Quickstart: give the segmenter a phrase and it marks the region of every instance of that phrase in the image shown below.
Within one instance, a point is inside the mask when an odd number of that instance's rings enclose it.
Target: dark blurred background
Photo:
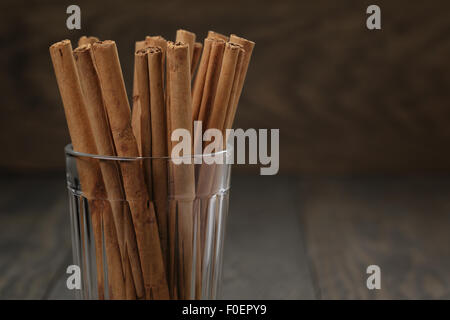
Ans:
[[[126,84],[131,90],[134,41],[151,34],[173,39],[178,28],[193,30],[201,40],[209,29],[228,34],[235,33],[256,41],[256,45],[237,117],[236,126],[244,128],[279,128],[281,137],[281,173],[306,174],[449,172],[450,166],[450,128],[447,123],[450,118],[449,98],[450,66],[447,62],[450,52],[448,34],[450,30],[449,5],[446,1],[375,1],[382,9],[382,31],[370,31],[365,28],[366,10],[371,1],[274,1],[268,3],[257,1],[77,1],[82,13],[82,30],[69,31],[65,26],[69,1],[1,1],[0,37],[2,105],[0,114],[1,146],[0,168],[4,171],[27,172],[63,170],[63,147],[69,140],[62,107],[48,52],[49,44],[69,37],[74,44],[80,36],[86,34],[117,41]],[[247,169],[236,166],[237,171]]]
[[[81,35],[92,35],[117,42],[127,88],[131,92],[134,42],[148,35],[160,35],[173,40],[178,27],[192,30],[201,40],[210,29],[226,34],[234,33],[257,42],[237,114],[236,126],[243,128],[280,128],[280,171],[278,176],[258,177],[258,166],[235,166],[224,268],[224,298],[386,298],[450,298],[450,234],[448,230],[450,223],[450,106],[450,2],[442,0],[425,1],[385,0],[241,1],[44,1],[2,0],[0,6],[0,83],[2,98],[0,110],[0,298],[58,298],[71,297],[64,286],[65,268],[71,261],[68,214],[64,183],[64,145],[70,141],[48,51],[51,43],[68,38],[74,44]],[[368,291],[365,285],[366,266],[377,263],[383,272],[382,290]],[[371,4],[380,5],[382,30],[370,32],[366,27],[366,7]],[[81,31],[68,30],[66,9],[71,3],[81,6]]]

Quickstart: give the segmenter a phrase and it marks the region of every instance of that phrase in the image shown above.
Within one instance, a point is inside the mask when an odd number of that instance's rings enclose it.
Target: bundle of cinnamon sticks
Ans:
[[[202,194],[209,194],[214,178],[214,167],[205,167],[196,173],[193,164],[175,164],[167,159],[176,143],[170,140],[172,131],[178,128],[187,129],[193,137],[193,121],[202,120],[204,129],[215,128],[223,132],[232,127],[254,45],[251,41],[233,35],[229,37],[210,31],[203,43],[197,42],[195,33],[178,29],[175,42],[167,41],[162,36],[147,36],[145,40],[136,42],[132,106],[131,112],[115,42],[91,37],[81,37],[74,51],[69,40],[60,41],[50,46],[50,52],[74,150],[82,153],[122,157],[122,161],[94,161],[88,158],[78,161],[77,165],[83,196],[87,199],[95,240],[98,298],[123,299],[184,299],[201,298],[202,274],[202,257],[204,230],[194,230],[194,217],[206,218],[200,213],[196,213],[194,202]],[[108,267],[107,279],[103,279],[104,266]]]

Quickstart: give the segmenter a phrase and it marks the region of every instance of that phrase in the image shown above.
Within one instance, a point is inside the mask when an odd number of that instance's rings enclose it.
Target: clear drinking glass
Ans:
[[[190,164],[175,164],[182,159],[136,157],[127,158],[93,155],[75,152],[70,144],[65,147],[67,184],[69,197],[74,264],[79,265],[81,272],[82,288],[76,292],[79,299],[216,299],[220,291],[224,237],[228,209],[231,165],[226,161],[233,153],[225,151],[210,155],[192,156]],[[222,164],[205,164],[206,157],[222,158]]]

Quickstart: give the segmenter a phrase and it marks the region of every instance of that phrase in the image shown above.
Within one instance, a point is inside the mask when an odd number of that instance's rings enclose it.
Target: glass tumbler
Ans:
[[[74,262],[81,270],[81,290],[76,290],[78,299],[216,299],[220,293],[223,247],[229,197],[231,164],[227,160],[233,154],[227,150],[213,154],[174,159],[170,158],[149,158],[143,157],[129,158],[93,155],[75,152],[70,144],[65,147],[67,184],[70,206],[72,245]]]

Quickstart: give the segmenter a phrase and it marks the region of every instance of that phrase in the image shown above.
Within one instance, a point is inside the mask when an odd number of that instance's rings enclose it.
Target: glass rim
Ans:
[[[135,157],[128,157],[112,156],[92,154],[80,152],[73,150],[72,143],[68,143],[64,148],[65,154],[75,157],[81,157],[101,160],[124,161],[130,161],[153,160],[163,160],[180,159],[195,158],[214,157],[231,154],[232,148],[229,144],[227,149],[213,153],[192,155],[174,158],[168,156],[160,157],[141,157],[143,156]]]

